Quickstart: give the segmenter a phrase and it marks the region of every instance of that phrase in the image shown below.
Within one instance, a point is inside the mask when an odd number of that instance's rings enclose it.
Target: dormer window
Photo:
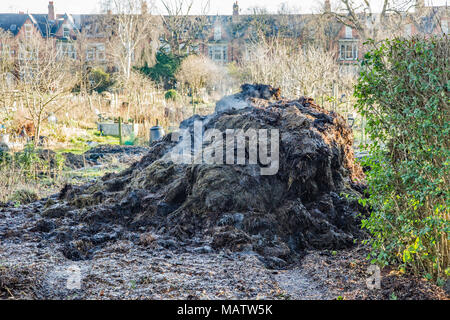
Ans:
[[[70,35],[70,28],[68,24],[64,24],[63,27],[63,36],[64,38],[68,38]]]
[[[30,24],[25,24],[24,27],[24,31],[26,39],[30,39],[32,36],[32,25]]]
[[[412,24],[408,24],[404,26],[405,30],[404,29],[405,35],[406,37],[410,37],[412,34]]]
[[[216,25],[214,28],[214,41],[220,41],[222,37],[222,32],[221,27],[220,25]]]
[[[16,24],[12,24],[10,27],[10,31],[15,31],[17,29],[17,25]]]
[[[354,36],[353,35],[352,28],[348,26],[345,26],[345,38],[350,39]]]
[[[443,33],[447,35],[448,33],[448,22],[447,20],[443,20],[441,24],[441,28]]]

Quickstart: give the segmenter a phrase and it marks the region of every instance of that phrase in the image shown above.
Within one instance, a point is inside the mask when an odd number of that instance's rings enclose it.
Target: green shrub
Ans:
[[[183,55],[176,55],[176,54],[159,51],[156,55],[156,61],[155,65],[151,67],[146,64],[138,69],[139,71],[148,76],[154,81],[159,84],[163,84],[164,88],[169,89],[174,87],[176,83],[175,75],[180,67],[182,60],[186,57]]]
[[[169,89],[169,90],[165,92],[165,98],[166,100],[170,100],[174,101],[178,99],[178,93],[173,89]]]
[[[362,115],[367,117],[367,130],[371,143],[367,148],[372,154],[367,164],[371,167],[367,179],[370,197],[362,202],[373,209],[371,216],[363,222],[363,227],[369,230],[373,237],[370,241],[372,246],[371,258],[380,264],[399,263],[417,273],[430,274],[435,278],[444,277],[449,265],[449,203],[450,199],[449,184],[449,144],[450,116],[449,99],[449,38],[435,38],[426,39],[416,38],[386,40],[367,53],[363,62],[361,74],[355,89],[355,94],[358,99],[357,106]]]
[[[101,93],[108,90],[109,89],[114,85],[115,81],[111,79],[110,74],[107,73],[101,69],[92,69],[89,74],[89,78],[91,87],[90,89],[99,93]]]

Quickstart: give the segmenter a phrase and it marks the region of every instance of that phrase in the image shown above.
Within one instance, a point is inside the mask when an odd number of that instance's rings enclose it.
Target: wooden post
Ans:
[[[336,98],[337,100],[336,93],[336,84],[333,80],[333,86],[331,90],[332,92],[331,96],[332,94],[333,98],[333,103],[331,104],[332,106],[333,111],[336,111]]]
[[[118,121],[119,139],[119,144],[121,145],[123,144],[122,137],[122,119],[123,118],[119,117]]]

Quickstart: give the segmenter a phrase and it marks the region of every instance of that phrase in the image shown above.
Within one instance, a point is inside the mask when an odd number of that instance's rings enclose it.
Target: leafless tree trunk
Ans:
[[[300,95],[310,96],[314,98],[321,96],[332,96],[332,91],[333,83],[338,84],[342,88],[348,88],[348,95],[351,91],[352,78],[343,76],[339,74],[339,66],[334,56],[322,48],[310,47],[303,49],[296,43],[281,39],[269,39],[265,41],[251,46],[249,57],[240,64],[241,73],[243,77],[242,81],[247,81],[261,83],[269,83],[274,86],[281,88],[283,93],[286,97],[294,98]]]
[[[108,44],[108,52],[120,67],[120,70],[125,79],[130,79],[133,64],[141,60],[151,60],[156,51],[153,43],[158,41],[159,35],[161,29],[159,19],[153,15],[150,15],[147,9],[142,10],[144,5],[146,9],[149,7],[141,0],[107,0],[105,4],[108,12],[104,17],[102,24],[105,29],[110,40]],[[149,48],[153,48],[149,53]]]
[[[380,13],[374,12],[373,1],[367,0],[358,1],[354,0],[339,0],[336,7],[329,9],[324,7],[323,14],[334,18],[341,23],[358,31],[358,32],[363,39],[378,39],[385,36],[393,30],[397,29],[404,21],[404,13],[408,11],[415,6],[416,0],[383,0],[382,5],[382,9]]]
[[[166,11],[166,15],[161,15],[161,17],[165,31],[162,38],[162,45],[168,50],[179,55],[190,52],[194,49],[193,45],[198,43],[204,31],[204,28],[208,23],[206,16],[209,10],[210,4],[210,0],[205,0],[201,5],[200,15],[192,15],[192,7],[195,0],[161,0],[162,5]]]
[[[55,113],[64,108],[64,105],[59,105],[57,102],[69,94],[73,88],[77,80],[77,75],[73,67],[73,60],[67,57],[60,55],[56,47],[55,41],[47,39],[32,38],[34,39],[21,39],[19,42],[19,60],[18,65],[19,71],[19,75],[16,87],[20,93],[22,97],[29,115],[34,123],[35,131],[34,144],[38,145],[42,122],[50,113]]]

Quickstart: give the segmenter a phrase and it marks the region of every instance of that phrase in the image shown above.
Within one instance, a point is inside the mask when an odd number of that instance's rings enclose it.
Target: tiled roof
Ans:
[[[64,20],[68,19],[71,24],[75,27],[75,23],[72,17],[66,14],[56,16],[57,20],[48,20],[48,14],[9,14],[0,14],[0,27],[6,31],[10,31],[14,36],[18,33],[25,22],[28,18],[40,32],[43,37],[53,36],[59,29]]]
[[[28,14],[11,14],[7,13],[9,14],[0,14],[0,28],[4,29],[6,31],[10,31],[15,37],[19,31],[22,26],[26,21],[26,20],[30,18]]]

